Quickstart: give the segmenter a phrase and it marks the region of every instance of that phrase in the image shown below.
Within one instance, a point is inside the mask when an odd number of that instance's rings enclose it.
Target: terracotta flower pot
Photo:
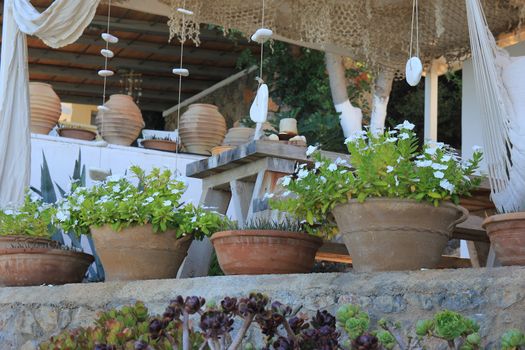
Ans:
[[[363,203],[353,200],[334,208],[333,213],[342,236],[352,259],[354,269],[361,272],[407,270],[414,270],[424,268],[435,268],[440,260],[443,251],[456,225],[466,220],[468,216],[468,210],[450,203],[442,203],[438,208],[428,203],[422,203],[412,200],[389,198],[370,198]]]
[[[144,148],[170,152],[176,152],[177,148],[177,143],[173,141],[168,140],[146,139],[147,140],[142,140],[142,144]]]
[[[301,233],[270,230],[236,230],[215,233],[211,238],[220,265],[225,274],[230,275],[280,274],[307,273],[312,270],[316,253],[324,241],[320,238]]]
[[[490,216],[483,222],[483,226],[486,230],[497,257],[501,264],[505,266],[514,265],[525,265],[525,212],[515,212],[517,213],[502,214]]]
[[[255,129],[246,127],[233,127],[235,128],[230,128],[224,138],[223,145],[238,146],[249,142],[254,137]]]
[[[57,131],[61,137],[90,141],[94,140],[96,137],[96,133],[92,131],[83,129],[73,128],[61,128]]]
[[[186,150],[191,153],[203,154],[210,155],[212,148],[221,144],[224,138],[226,131],[226,123],[224,118],[218,110],[217,106],[206,104],[191,104],[181,118],[179,134],[182,142]]]
[[[176,277],[179,268],[187,254],[188,250],[193,238],[192,236],[186,236],[178,239],[175,231],[167,231],[163,233],[154,233],[150,224],[126,228],[119,232],[114,232],[109,225],[98,228],[92,227],[91,232],[97,253],[102,263],[105,273],[106,281],[125,280],[166,279]]]
[[[96,124],[100,134],[107,142],[118,145],[129,146],[136,140],[145,125],[140,110],[133,100],[131,96],[120,94],[110,95],[110,99],[105,104],[110,110],[106,112],[98,112],[96,119]]]
[[[58,244],[48,239],[36,238],[30,238],[22,236],[8,236],[6,237],[0,237],[0,286],[30,286],[46,284],[57,285],[71,283],[78,283],[82,281],[88,268],[94,260],[93,256],[84,253],[57,248]]]
[[[29,85],[31,117],[31,132],[33,133],[46,134],[47,135],[57,123],[61,114],[61,102],[59,97],[55,92],[50,84],[35,82],[30,82]]]

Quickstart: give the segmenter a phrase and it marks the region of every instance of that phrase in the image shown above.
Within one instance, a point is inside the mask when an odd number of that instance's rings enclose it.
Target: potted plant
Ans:
[[[93,261],[92,256],[64,246],[50,239],[53,231],[52,220],[54,209],[52,205],[45,204],[40,200],[32,200],[28,193],[22,206],[15,209],[6,209],[0,212],[0,286],[26,286],[46,284],[61,284],[81,282],[88,268]]]
[[[307,150],[307,154],[313,157],[313,166],[301,165],[293,177],[285,177],[282,182],[292,196],[272,203],[273,208],[288,212],[304,220],[309,225],[326,224],[324,230],[333,231],[336,225],[328,219],[332,214],[353,260],[354,268],[359,271],[404,270],[409,269],[432,268],[436,266],[456,224],[466,220],[468,212],[458,205],[460,197],[468,196],[470,190],[479,185],[480,179],[471,177],[477,169],[482,157],[481,151],[477,150],[472,159],[463,163],[451,148],[441,143],[427,142],[418,152],[418,139],[413,131],[414,125],[406,121],[395,129],[381,133],[364,131],[345,140],[350,153],[351,167],[344,160],[338,159],[334,162],[325,158],[311,145]]]
[[[170,152],[177,152],[178,143],[172,140],[169,136],[163,137],[152,136],[151,138],[143,139],[141,142],[144,148]]]
[[[148,175],[139,167],[133,166],[129,176],[112,176],[90,188],[77,187],[72,194],[58,204],[56,216],[60,225],[66,232],[73,231],[77,234],[91,234],[94,241],[95,249],[101,260],[107,281],[116,280],[128,280],[174,278],[194,238],[199,239],[211,234],[221,224],[222,218],[219,214],[205,210],[192,204],[184,204],[181,199],[185,189],[185,184],[173,178],[173,173],[169,170],[153,169]]]
[[[316,254],[323,242],[321,238],[307,233],[302,224],[289,220],[278,222],[267,220],[255,220],[240,228],[234,222],[225,230],[212,235],[211,240],[216,252],[221,269],[228,275],[280,274],[305,273],[312,271]]]

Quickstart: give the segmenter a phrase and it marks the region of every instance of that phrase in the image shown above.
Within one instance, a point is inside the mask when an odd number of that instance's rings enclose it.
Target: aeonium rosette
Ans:
[[[152,224],[154,232],[163,232],[170,229],[174,229],[179,237],[192,234],[198,239],[212,234],[222,226],[223,217],[219,214],[191,204],[182,202],[182,196],[186,189],[184,182],[175,179],[173,174],[169,169],[162,170],[155,167],[148,175],[140,168],[135,166],[130,168],[130,174],[126,176],[110,176],[103,182],[98,183],[91,187],[76,187],[72,193],[58,203],[55,217],[57,222],[64,231],[72,231],[78,234],[89,234],[91,226],[98,227],[109,225],[116,231],[132,226]]]
[[[339,158],[332,160],[325,157],[313,146],[308,147],[307,154],[312,160],[312,165],[300,164],[294,174],[283,178],[281,183],[286,189],[282,197],[271,201],[271,206],[275,209],[282,210],[306,221],[313,233],[328,237],[336,233],[336,226],[331,217],[331,211],[336,205],[345,203],[352,199],[362,202],[371,197],[403,198],[429,202],[437,206],[443,201],[450,201],[458,205],[461,196],[469,196],[472,189],[480,185],[481,178],[473,177],[483,156],[480,147],[475,147],[472,159],[463,162],[453,149],[444,143],[426,142],[420,150],[418,139],[414,131],[414,125],[406,121],[391,130],[380,132],[370,130],[357,132],[345,141],[350,154],[349,160]]]

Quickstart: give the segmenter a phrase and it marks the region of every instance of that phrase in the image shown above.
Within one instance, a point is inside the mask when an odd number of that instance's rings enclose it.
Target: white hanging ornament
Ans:
[[[271,29],[265,28],[260,28],[251,36],[251,40],[256,42],[262,44],[269,40],[273,35],[273,31]]]
[[[406,68],[406,79],[407,83],[411,86],[417,86],[419,83],[421,79],[423,71],[423,66],[421,60],[417,57],[412,57],[407,61]]]
[[[172,71],[173,74],[185,77],[189,76],[189,71],[188,69],[180,68],[174,68]]]
[[[109,108],[103,105],[99,105],[98,107],[97,105],[97,109],[98,111],[103,113],[104,112],[109,112],[110,110]]]
[[[101,36],[103,40],[109,43],[114,44],[118,43],[119,39],[115,36],[108,33],[102,33]]]
[[[102,77],[109,77],[114,75],[114,72],[110,70],[107,69],[103,69],[98,71],[98,75]]]
[[[262,127],[263,123],[267,120],[269,93],[268,88],[266,84],[261,84],[258,90],[250,109],[250,116],[251,120],[257,123],[256,128],[254,139],[257,140],[261,138],[262,134]]]
[[[187,15],[194,15],[194,12],[183,8],[179,8],[176,10],[180,13]]]
[[[101,49],[101,51],[100,52],[103,57],[108,58],[113,58],[114,56],[114,52],[108,49]]]

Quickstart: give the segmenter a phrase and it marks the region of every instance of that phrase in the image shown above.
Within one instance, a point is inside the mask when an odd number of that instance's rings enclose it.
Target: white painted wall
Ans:
[[[82,164],[86,165],[86,170],[93,168],[110,169],[113,174],[122,174],[133,165],[137,165],[147,170],[156,167],[167,167],[174,170],[177,163],[177,168],[182,175],[182,179],[187,183],[188,189],[182,199],[198,204],[201,192],[201,180],[184,177],[187,164],[206,157],[188,154],[178,154],[178,161],[175,154],[135,147],[128,147],[108,144],[104,142],[90,142],[45,135],[33,134],[31,144],[31,187],[40,188],[41,172],[40,168],[43,163],[43,153],[45,154],[49,167],[52,179],[67,191],[70,186],[70,177],[73,173],[74,165],[80,150],[82,155]],[[87,183],[89,186],[92,182],[88,176]]]

